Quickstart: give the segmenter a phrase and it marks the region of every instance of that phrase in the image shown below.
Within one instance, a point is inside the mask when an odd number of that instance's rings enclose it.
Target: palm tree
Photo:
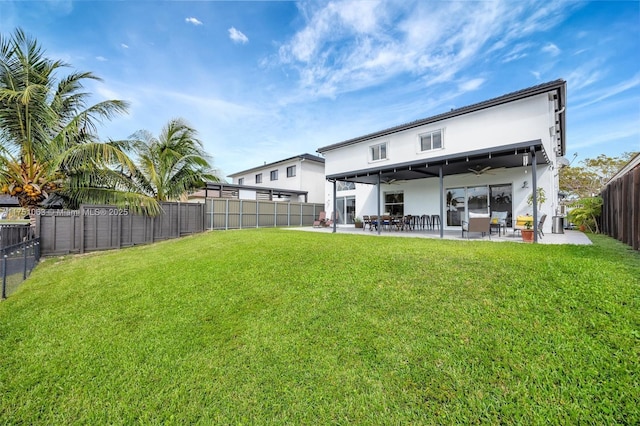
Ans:
[[[16,196],[21,206],[29,208],[37,207],[53,194],[70,206],[83,202],[111,203],[121,206],[126,205],[136,211],[147,210],[153,213],[158,211],[157,202],[145,195],[128,193],[122,169],[136,169],[126,152],[128,141],[99,142],[96,125],[127,111],[128,104],[120,100],[107,100],[87,107],[87,98],[91,95],[83,91],[83,81],[101,79],[89,72],[75,72],[56,80],[56,75],[68,64],[47,58],[38,42],[18,28],[11,37],[0,37],[0,191]]]
[[[131,174],[139,192],[154,198],[159,201],[173,201],[178,200],[189,192],[203,187],[207,181],[218,182],[219,178],[211,168],[207,154],[203,150],[202,142],[197,138],[197,131],[188,125],[183,119],[177,118],[169,121],[162,129],[160,135],[156,138],[148,130],[140,130],[131,136],[132,147],[137,158],[137,171]]]

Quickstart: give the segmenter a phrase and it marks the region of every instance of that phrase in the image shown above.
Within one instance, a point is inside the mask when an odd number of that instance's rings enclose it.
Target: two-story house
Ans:
[[[471,212],[489,214],[495,211],[507,211],[509,223],[516,215],[531,214],[535,225],[542,214],[553,215],[558,207],[558,168],[565,163],[565,121],[566,81],[556,80],[441,114],[319,148],[318,152],[325,157],[326,193],[331,194],[326,206],[327,211],[336,211],[341,223],[351,223],[354,212],[359,216],[389,213],[396,215],[438,215],[441,223],[441,237],[444,229],[458,229]],[[541,206],[527,201],[536,186],[544,191],[546,200]],[[552,226],[549,220],[544,226]]]
[[[316,155],[302,154],[293,157],[263,165],[229,175],[234,185],[238,185],[240,190],[244,187],[259,191],[261,187],[266,188],[307,193],[305,199],[291,200],[313,203],[325,203],[325,159]]]

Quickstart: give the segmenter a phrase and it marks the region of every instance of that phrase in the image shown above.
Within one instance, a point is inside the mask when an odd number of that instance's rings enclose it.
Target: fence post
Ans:
[[[25,244],[23,247],[23,280],[26,280],[27,274],[27,250],[28,246]]]
[[[213,230],[214,228],[214,200],[212,199],[210,199],[210,204],[211,202],[210,209],[211,207],[210,222],[210,228],[208,229]]]
[[[229,228],[229,199],[226,199],[226,204],[225,223],[225,230],[228,230]]]
[[[6,253],[3,253],[3,257],[2,262],[3,266],[2,271],[3,269],[2,280],[2,299],[6,299],[6,286],[7,266],[7,257]]]
[[[84,205],[81,205],[80,208],[80,254],[84,254],[85,250],[85,223],[86,217],[84,209]]]
[[[243,200],[240,200],[239,220],[239,229],[242,229],[243,215]]]

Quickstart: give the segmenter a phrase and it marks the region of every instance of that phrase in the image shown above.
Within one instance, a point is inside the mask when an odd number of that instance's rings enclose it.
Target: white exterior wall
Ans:
[[[543,188],[547,199],[538,212],[538,217],[548,214],[542,232],[551,232],[552,216],[556,213],[558,185],[555,148],[556,134],[549,128],[555,126],[554,102],[549,101],[546,93],[404,131],[324,152],[326,175],[332,175],[407,162],[498,147],[528,141],[541,141],[552,164],[537,164],[537,186]],[[532,214],[533,208],[527,204],[527,199],[532,190],[531,164],[525,167],[492,170],[493,175],[485,173],[479,176],[468,174],[444,176],[444,191],[448,188],[501,184],[511,184],[513,193],[513,217],[527,213]],[[439,178],[428,178],[381,185],[380,210],[384,214],[384,192],[404,191],[404,212],[411,215],[440,214]],[[356,216],[378,214],[376,185],[357,184],[355,190],[338,192],[338,196],[356,195]],[[439,129],[443,129],[443,148],[427,152],[419,152],[419,135]],[[369,146],[387,141],[387,159],[373,162],[369,161]],[[332,211],[333,185],[328,181],[325,186],[325,201],[327,212]],[[529,188],[521,188],[526,179]]]
[[[546,149],[551,149],[549,128],[555,121],[550,109],[553,104],[548,101],[548,96],[544,94],[437,122],[390,135],[354,144],[325,152],[325,170],[327,175],[412,161],[495,147],[533,140],[542,139]],[[419,152],[419,135],[443,128],[443,148],[426,152]],[[387,159],[373,162],[369,160],[369,147],[387,141]]]
[[[316,161],[304,160],[296,158],[290,161],[286,161],[279,163],[273,163],[264,167],[254,169],[241,175],[234,175],[232,178],[232,184],[239,184],[239,179],[244,179],[243,185],[286,190],[304,191],[308,191],[307,201],[311,203],[321,203],[326,202],[323,195],[324,189],[325,175],[324,164]],[[292,177],[287,177],[287,168],[291,166],[296,166],[296,175]],[[278,170],[278,180],[270,180],[271,171]],[[262,173],[262,183],[256,183],[256,175]],[[300,197],[300,199],[294,201],[304,201],[304,197]],[[253,199],[255,199],[255,190],[254,195]]]
[[[298,172],[300,184],[299,190],[308,192],[308,196],[307,199],[309,203],[324,203],[325,201],[324,197],[325,175],[325,169],[324,164],[313,161],[305,161],[300,162],[300,171]]]

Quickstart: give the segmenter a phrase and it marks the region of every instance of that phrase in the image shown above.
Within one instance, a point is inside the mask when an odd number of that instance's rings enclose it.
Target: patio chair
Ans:
[[[363,230],[365,230],[368,225],[370,229],[371,227],[371,220],[369,215],[363,215]]]
[[[335,220],[336,215],[335,212],[333,212],[330,219],[324,221],[324,222],[322,225],[322,226],[327,227],[332,226]]]
[[[383,229],[387,228],[385,229],[389,230],[391,229],[392,219],[390,215],[383,215],[381,218],[380,225],[382,226],[382,230]]]
[[[494,228],[498,224],[498,234],[506,230],[508,213],[507,211],[493,211],[491,214],[491,223]]]
[[[469,233],[474,232],[480,232],[483,238],[485,234],[489,234],[489,239],[491,238],[490,229],[491,218],[487,215],[481,214],[476,214],[469,212],[469,221],[462,221],[462,235],[463,239],[466,231],[467,235],[467,239],[469,239]]]
[[[318,219],[313,222],[313,227],[318,227],[327,226],[325,225],[326,221],[326,212],[322,211],[319,214]]]
[[[547,214],[543,214],[540,219],[538,223],[538,234],[539,238],[542,238],[544,236],[543,229],[542,229],[547,216]]]
[[[370,226],[369,228],[371,232],[374,228],[377,229],[379,224],[378,217],[377,215],[371,215],[370,218]]]

